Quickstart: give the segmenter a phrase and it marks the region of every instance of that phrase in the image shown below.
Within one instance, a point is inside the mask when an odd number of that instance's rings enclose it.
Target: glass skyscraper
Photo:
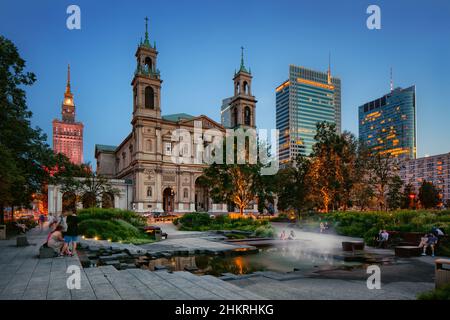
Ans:
[[[415,85],[404,89],[398,88],[380,98],[364,104],[359,107],[359,138],[375,153],[388,154],[403,159],[407,158],[412,159],[416,159],[416,92]]]
[[[326,121],[330,123],[336,124],[337,132],[341,131],[341,79],[331,76],[330,70],[323,72],[316,71],[292,65],[289,68],[289,79],[276,88],[276,126],[279,131],[279,157],[280,163],[285,163],[295,159],[299,153],[303,155],[308,156],[312,151],[317,122]]]

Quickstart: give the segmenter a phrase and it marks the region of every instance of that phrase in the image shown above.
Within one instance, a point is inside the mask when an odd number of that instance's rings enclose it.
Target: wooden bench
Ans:
[[[422,249],[417,246],[396,246],[395,249],[395,256],[400,257],[411,257],[420,256]]]
[[[450,259],[439,259],[435,260],[435,287],[438,288],[450,283]]]
[[[364,241],[343,241],[342,243],[342,247],[343,251],[351,251],[360,250],[364,250],[365,245]]]

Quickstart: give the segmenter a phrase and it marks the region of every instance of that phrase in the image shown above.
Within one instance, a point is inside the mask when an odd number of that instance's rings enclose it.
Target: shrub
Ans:
[[[418,295],[418,299],[421,300],[450,300],[450,284],[448,284],[438,289],[435,289],[431,291],[423,293]]]
[[[83,209],[78,211],[77,213],[80,221],[91,219],[106,220],[115,220],[119,219],[127,222],[131,224],[136,227],[141,227],[145,226],[146,222],[145,218],[134,212],[129,210],[114,209],[96,208],[91,208],[87,209]]]
[[[258,237],[269,238],[274,238],[276,234],[275,229],[270,225],[264,225],[257,227],[255,231],[255,235]]]

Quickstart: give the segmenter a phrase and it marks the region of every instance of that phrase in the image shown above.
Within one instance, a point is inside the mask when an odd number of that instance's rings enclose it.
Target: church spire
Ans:
[[[148,19],[149,21],[148,17],[145,17],[145,35],[144,42],[142,42],[142,37],[141,40],[141,45],[151,48],[151,45],[149,40],[148,27]]]
[[[250,73],[246,68],[244,62],[244,48],[245,47],[241,46],[241,60],[239,72],[243,72]]]

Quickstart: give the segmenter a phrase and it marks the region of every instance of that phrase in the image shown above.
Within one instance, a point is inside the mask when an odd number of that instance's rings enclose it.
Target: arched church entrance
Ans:
[[[209,210],[209,196],[208,189],[205,182],[203,177],[201,176],[195,180],[195,208],[196,212],[208,212]]]
[[[163,194],[163,208],[164,212],[173,212],[174,210],[174,205],[175,193],[173,189],[174,188],[168,187],[164,189]]]

